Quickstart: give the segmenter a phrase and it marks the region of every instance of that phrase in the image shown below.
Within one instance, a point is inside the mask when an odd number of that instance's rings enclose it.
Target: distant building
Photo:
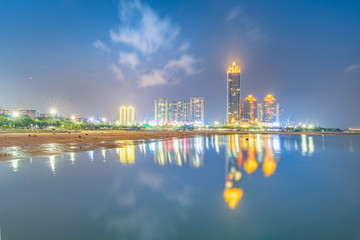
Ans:
[[[244,111],[244,118],[248,119],[252,121],[254,121],[256,118],[257,120],[257,108],[258,106],[256,98],[252,95],[248,95],[244,102],[243,113]]]
[[[39,118],[40,116],[40,112],[39,110],[29,109],[0,109],[0,113],[2,114],[11,115],[15,112],[16,112],[20,115],[27,116],[31,118]]]
[[[263,121],[266,122],[277,122],[279,121],[279,117],[280,105],[276,102],[275,98],[271,95],[267,95],[263,101]]]
[[[179,122],[185,122],[189,121],[190,116],[190,105],[188,101],[175,101],[171,103],[169,109],[169,120]]]
[[[127,106],[122,106],[120,107],[119,120],[119,124],[122,125],[131,125],[135,120],[135,108],[131,106],[125,107]]]
[[[229,68],[227,72],[227,123],[230,124],[234,124],[240,120],[241,118],[241,108],[240,87],[240,69],[236,64],[234,61],[233,63]]]
[[[192,122],[196,122],[204,124],[205,109],[205,105],[204,98],[202,97],[191,97],[190,100],[190,121]]]
[[[155,98],[154,105],[154,121],[158,124],[167,122],[169,119],[169,107],[168,98]]]

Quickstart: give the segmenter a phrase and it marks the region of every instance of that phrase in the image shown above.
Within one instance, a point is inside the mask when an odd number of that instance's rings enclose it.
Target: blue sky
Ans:
[[[243,99],[251,93],[260,101],[269,93],[273,94],[284,109],[283,118],[291,116],[295,122],[319,122],[321,126],[338,127],[360,127],[360,112],[357,105],[360,101],[360,3],[356,1],[222,1],[218,0],[202,1],[52,1],[20,1],[0,0],[0,81],[1,85],[0,106],[37,108],[43,111],[54,105],[65,114],[78,112],[83,116],[105,116],[110,119],[116,117],[119,105],[135,105],[138,119],[153,116],[153,97],[167,97],[171,100],[186,100],[194,96],[206,97],[206,119],[211,121],[224,119],[226,110],[226,70],[233,60],[240,64],[242,72],[241,95]]]

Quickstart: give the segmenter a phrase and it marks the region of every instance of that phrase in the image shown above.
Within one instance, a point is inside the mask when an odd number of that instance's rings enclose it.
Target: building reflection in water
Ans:
[[[281,151],[280,138],[276,135],[226,135],[225,148],[225,189],[223,194],[225,201],[231,209],[234,209],[243,196],[243,191],[240,187],[240,180],[243,174],[251,174],[255,172],[261,164],[264,177],[270,177],[275,172]]]
[[[55,156],[49,156],[49,161],[51,169],[55,177],[56,174],[55,167]]]
[[[313,136],[303,135],[301,135],[301,154],[304,156],[312,156],[313,152],[315,151],[315,147],[314,143]]]
[[[281,150],[280,135],[262,135],[258,134],[254,135],[238,135],[216,136],[206,137],[200,136],[192,138],[168,138],[161,140],[144,141],[137,144],[132,140],[119,141],[116,151],[119,156],[120,163],[124,165],[135,164],[135,150],[137,145],[142,155],[146,155],[148,150],[154,157],[155,164],[163,166],[172,164],[173,165],[182,166],[186,164],[197,168],[204,166],[204,148],[209,149],[214,149],[219,156],[220,150],[225,149],[225,189],[223,195],[226,202],[231,209],[235,208],[243,196],[243,191],[241,187],[240,181],[243,176],[250,175],[260,170],[267,179],[272,176],[276,170],[282,149]],[[287,151],[297,150],[304,156],[311,156],[315,151],[314,136],[301,135],[300,139],[288,138],[282,139],[284,148]],[[56,175],[55,167],[56,161],[56,156],[49,156],[49,162],[50,168],[54,175]],[[19,160],[15,160],[10,161],[12,171],[17,172],[19,168]],[[87,151],[89,161],[94,161],[94,151]],[[74,152],[70,154],[70,159],[72,166],[75,162],[76,155]],[[349,140],[349,152],[354,151],[353,143]],[[106,159],[106,149],[101,150],[103,161]],[[10,148],[10,152],[17,157],[17,149]],[[54,146],[49,145],[50,149]]]
[[[76,153],[72,152],[70,154],[70,160],[72,165],[76,164],[75,163],[75,154]]]
[[[103,160],[103,162],[106,162],[106,150],[105,149],[101,149]]]
[[[154,160],[156,164],[164,166],[165,165],[172,164],[180,166],[184,164],[188,164],[194,167],[199,167],[203,166],[204,156],[204,138],[201,136],[193,138],[167,138],[162,141],[152,142],[148,144],[150,152],[154,155]]]
[[[124,141],[119,141],[119,146],[118,151],[119,157],[121,164],[125,165],[128,164],[134,164],[135,162],[135,148],[134,141],[132,140],[126,140]]]
[[[17,172],[18,170],[19,164],[19,160],[11,160],[11,165],[13,169],[13,172]]]

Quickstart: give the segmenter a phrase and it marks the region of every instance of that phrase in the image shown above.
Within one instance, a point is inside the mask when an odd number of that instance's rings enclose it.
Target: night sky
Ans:
[[[152,118],[154,97],[167,97],[171,100],[187,100],[191,97],[205,97],[207,122],[226,119],[226,70],[233,60],[241,66],[241,96],[244,100],[248,94],[253,94],[258,100],[263,100],[266,94],[273,94],[284,110],[282,120],[291,116],[295,124],[306,121],[326,127],[360,127],[360,1],[253,1],[228,1],[220,0],[198,1],[191,0],[167,1],[96,1],[82,0],[26,1],[0,0],[0,80],[1,86],[0,107],[38,108],[43,112],[54,106],[63,114],[79,113],[84,117],[105,117],[115,119],[120,105],[132,105],[136,107],[137,119]]]

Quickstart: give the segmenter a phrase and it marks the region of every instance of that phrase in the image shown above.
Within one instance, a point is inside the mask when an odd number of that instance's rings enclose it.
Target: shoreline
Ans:
[[[134,131],[124,130],[89,130],[91,131],[69,132],[37,132],[33,131],[16,133],[0,132],[0,161],[6,161],[10,160],[44,156],[58,155],[66,153],[89,151],[102,148],[118,148],[122,144],[115,141],[128,140],[135,140],[136,142],[147,141],[153,139],[161,139],[175,137],[179,138],[186,137],[204,136],[225,135],[231,135],[235,134],[242,135],[250,134],[279,135],[360,135],[360,133],[330,132],[254,132],[242,132],[230,130],[185,131],[163,130],[144,131],[132,130]]]

